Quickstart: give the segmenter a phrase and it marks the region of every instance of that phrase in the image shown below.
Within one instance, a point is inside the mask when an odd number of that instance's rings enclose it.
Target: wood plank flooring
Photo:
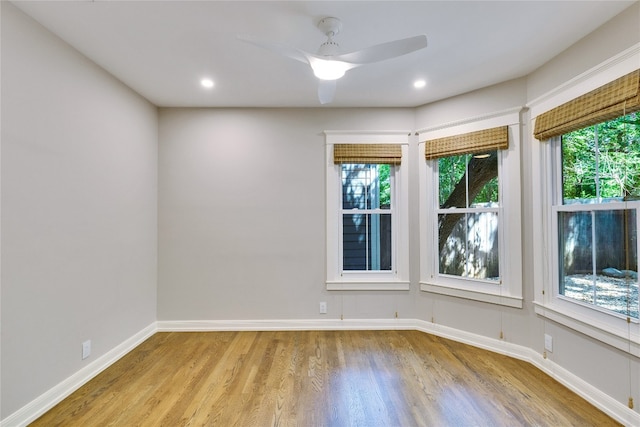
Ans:
[[[555,426],[614,426],[616,422],[575,394],[531,365],[524,362],[417,331],[287,331],[283,332],[249,332],[157,333],[40,418],[32,426],[362,426]]]

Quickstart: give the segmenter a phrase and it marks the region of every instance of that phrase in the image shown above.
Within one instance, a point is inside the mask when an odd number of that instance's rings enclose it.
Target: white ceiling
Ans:
[[[318,107],[316,80],[308,66],[238,40],[237,35],[246,35],[315,52],[326,39],[316,25],[321,18],[334,15],[343,21],[343,29],[335,39],[345,52],[424,33],[430,45],[425,49],[394,59],[353,69],[339,81],[334,101],[327,107],[413,107],[519,77],[525,76],[631,5],[630,1],[273,1],[55,1],[15,1],[16,6],[157,106],[224,107]],[[205,76],[216,81],[213,89],[204,91],[199,82]],[[419,91],[413,88],[413,80],[423,78],[428,85]]]

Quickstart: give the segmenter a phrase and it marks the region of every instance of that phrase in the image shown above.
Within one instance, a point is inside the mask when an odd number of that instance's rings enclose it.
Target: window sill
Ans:
[[[488,293],[479,291],[460,288],[423,282],[420,282],[420,289],[422,291],[462,298],[483,302],[501,305],[510,307],[519,308],[523,308],[523,301],[521,297],[517,297],[505,295],[501,295],[496,293]]]
[[[640,357],[640,334],[631,332],[629,326],[623,326],[620,328],[598,321],[595,316],[585,316],[578,313],[552,303],[545,305],[534,300],[535,313],[572,329],[627,353]],[[632,324],[637,328],[637,322],[633,320]],[[628,325],[624,320],[620,320],[621,324]],[[627,331],[622,331],[623,327]]]
[[[397,281],[391,282],[387,281],[383,282],[379,281],[326,281],[326,289],[332,291],[374,291],[378,290],[385,291],[406,290],[410,290],[410,282],[406,281]]]

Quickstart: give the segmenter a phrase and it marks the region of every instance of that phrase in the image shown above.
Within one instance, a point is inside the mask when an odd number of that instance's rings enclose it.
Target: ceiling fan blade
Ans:
[[[240,40],[271,51],[304,63],[310,64],[309,63],[308,57],[312,55],[299,49],[289,46],[277,43],[270,42],[266,42],[259,40],[253,38],[249,36],[236,36]]]
[[[333,99],[336,91],[336,80],[319,80],[318,93],[318,97],[321,104],[326,104],[331,103]]]
[[[427,37],[423,35],[412,37],[393,41],[373,46],[357,51],[332,57],[332,59],[338,60],[355,64],[365,64],[377,62],[397,57],[425,48],[427,45]]]

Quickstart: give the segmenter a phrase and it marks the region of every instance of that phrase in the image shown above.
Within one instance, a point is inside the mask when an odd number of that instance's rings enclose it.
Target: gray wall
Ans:
[[[158,315],[159,320],[303,319],[318,317],[318,301],[328,301],[329,316],[340,317],[338,308],[343,296],[325,292],[325,142],[322,130],[352,129],[383,130],[412,129],[414,115],[410,109],[367,109],[351,110],[325,109],[276,110],[267,109],[161,109],[160,116],[159,172],[159,260]],[[367,316],[383,317],[384,309],[363,309]],[[396,308],[389,307],[387,311],[391,315]]]
[[[1,317],[2,339],[2,414],[4,418],[114,347],[156,320],[157,247],[157,111],[154,107],[21,13],[9,2],[2,2],[2,157],[1,161],[2,235],[2,300]],[[89,359],[81,361],[81,342],[91,339],[93,353]]]

